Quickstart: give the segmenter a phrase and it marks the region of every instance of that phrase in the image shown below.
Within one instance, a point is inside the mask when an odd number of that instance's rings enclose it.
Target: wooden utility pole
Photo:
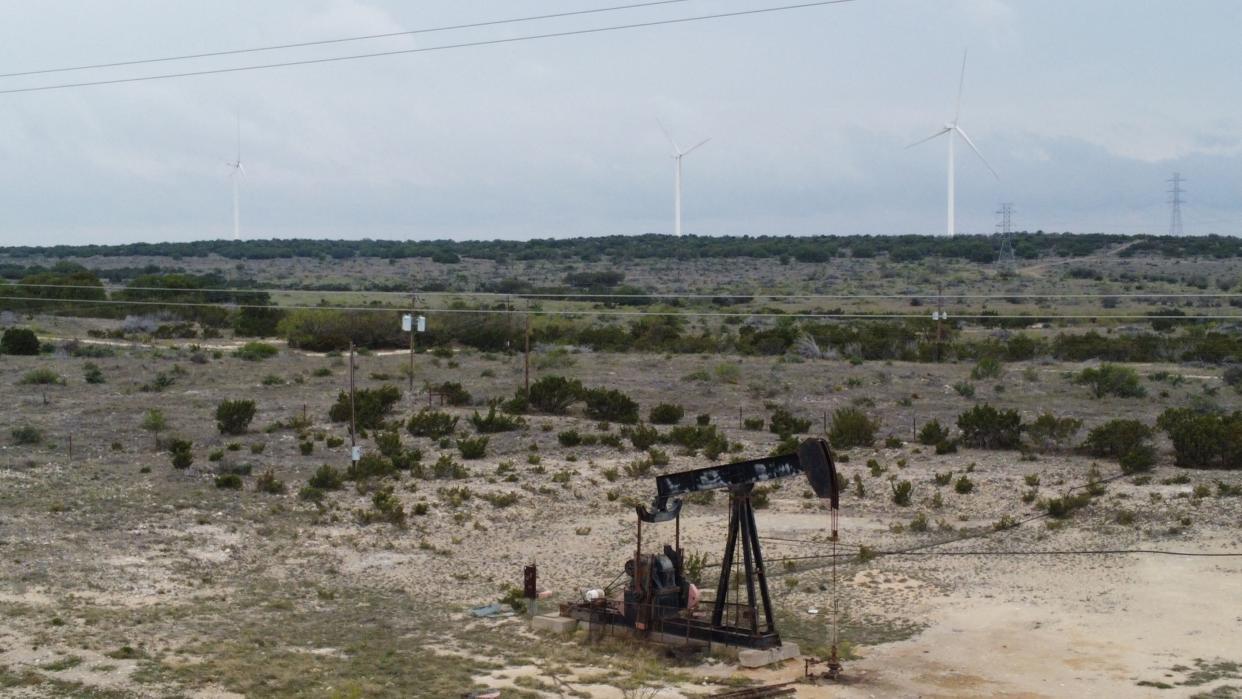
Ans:
[[[530,340],[531,336],[530,319],[529,312],[525,316],[525,348],[524,355],[525,391],[526,397],[529,401],[530,393]]]
[[[351,460],[353,448],[356,447],[356,428],[355,405],[355,348],[354,343],[351,339],[349,351],[349,385],[350,407],[350,425],[351,447]]]
[[[410,319],[411,323],[410,330],[409,359],[409,395],[412,402],[414,398],[414,384],[415,334],[417,330],[417,321],[415,308],[417,301],[417,289],[412,287],[411,294],[411,302]]]
[[[942,326],[945,315],[943,308],[943,286],[941,283],[938,287],[936,322],[936,361],[938,364],[941,360]]]

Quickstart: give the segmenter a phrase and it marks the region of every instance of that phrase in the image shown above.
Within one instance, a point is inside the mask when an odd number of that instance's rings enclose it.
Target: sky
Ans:
[[[855,0],[844,4],[659,27],[297,67],[59,90],[0,94],[0,246],[212,239],[232,237],[232,187],[226,162],[236,158],[238,115],[242,140],[241,226],[243,238],[300,237],[432,239],[546,238],[673,231],[673,161],[660,122],[684,145],[712,139],[684,160],[684,231],[697,235],[945,234],[947,140],[906,148],[951,121],[963,54],[968,52],[960,123],[999,175],[999,180],[959,141],[957,155],[957,231],[992,233],[1001,202],[1013,202],[1016,230],[1163,234],[1169,230],[1168,180],[1176,170],[1186,178],[1185,233],[1242,234],[1242,52],[1242,3],[1232,0],[1141,2],[1123,0]],[[216,0],[0,1],[0,73],[356,36],[626,4],[627,0]],[[796,0],[692,0],[654,8],[194,61],[0,78],[0,90],[441,45],[792,4]]]

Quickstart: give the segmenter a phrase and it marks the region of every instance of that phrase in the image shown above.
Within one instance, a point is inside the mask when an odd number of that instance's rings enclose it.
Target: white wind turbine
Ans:
[[[999,180],[999,176],[986,160],[967,134],[959,125],[960,110],[966,64],[966,54],[964,51],[959,87],[953,120],[945,125],[940,131],[907,147],[908,149],[947,134],[948,138],[947,197],[947,234],[951,236],[955,235],[955,140],[958,135],[966,142],[992,174]]]
[[[239,195],[240,178],[246,173],[241,158],[240,117],[238,115],[237,126],[237,157],[235,161],[229,161],[225,163],[232,171],[231,175],[233,187],[233,239],[236,241],[240,240]]]
[[[683,151],[661,122],[657,122],[673,148],[673,158],[675,162],[675,235],[679,237],[682,235],[682,159],[708,142],[710,138],[705,139],[692,147]]]

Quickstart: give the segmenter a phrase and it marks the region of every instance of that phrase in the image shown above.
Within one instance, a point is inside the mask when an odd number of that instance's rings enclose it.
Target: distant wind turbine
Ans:
[[[908,149],[947,134],[948,138],[947,197],[947,233],[950,237],[955,235],[955,140],[958,135],[966,142],[992,174],[999,180],[999,176],[986,160],[967,134],[959,125],[960,110],[966,64],[966,53],[964,51],[959,87],[953,120],[945,125],[942,129],[926,138],[907,146]]]
[[[673,149],[672,157],[675,162],[675,235],[679,237],[682,235],[682,159],[708,142],[710,137],[683,151],[664,126],[662,122],[658,122],[661,128]]]
[[[236,241],[240,240],[239,190],[241,176],[245,174],[244,167],[242,163],[241,154],[240,117],[238,114],[237,125],[237,156],[235,161],[226,162],[226,165],[232,169],[231,173],[233,188],[233,239]]]

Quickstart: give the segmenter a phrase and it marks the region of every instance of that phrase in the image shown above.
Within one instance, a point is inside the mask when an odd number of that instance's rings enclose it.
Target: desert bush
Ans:
[[[487,493],[479,496],[484,500],[491,504],[494,508],[499,509],[507,508],[518,502],[520,498],[519,494],[515,492],[507,492],[503,493]]]
[[[942,455],[956,453],[958,450],[958,444],[956,440],[944,440],[935,444],[934,451],[936,455]]]
[[[216,450],[209,452],[208,458],[209,462],[218,462],[222,460],[224,456],[224,450]]]
[[[84,381],[88,384],[102,384],[106,382],[104,375],[99,366],[91,362],[86,362],[83,367],[83,375]]]
[[[338,448],[344,444],[344,438],[339,436],[328,436],[325,441],[326,448]]]
[[[953,384],[953,387],[956,393],[961,396],[969,399],[975,397],[975,386],[968,382],[963,381]]]
[[[878,423],[870,418],[861,409],[850,407],[837,409],[833,414],[829,429],[829,441],[835,449],[846,449],[858,447],[869,447],[874,444]]]
[[[530,385],[529,404],[534,409],[544,413],[553,414],[564,414],[572,404],[579,400],[584,390],[580,381],[568,379],[560,376],[546,376],[539,379]]]
[[[331,466],[325,464],[315,471],[310,478],[308,482],[309,486],[325,491],[332,490],[338,490],[343,486],[344,478],[338,470]]]
[[[169,441],[169,446],[168,450],[170,454],[173,467],[179,469],[186,469],[193,463],[192,446],[192,441],[181,439],[174,439]]]
[[[462,458],[470,460],[482,458],[485,456],[489,440],[489,438],[484,436],[477,436],[479,437],[469,438],[465,437],[457,439],[456,444]]]
[[[700,426],[706,426],[711,424],[711,414],[698,414],[695,419],[696,424]]]
[[[354,417],[358,429],[375,429],[380,427],[383,420],[387,417],[401,397],[401,393],[395,386],[385,385],[377,388],[359,389],[355,390]],[[351,417],[349,392],[341,391],[336,402],[329,410],[329,417],[332,421],[349,423]]]
[[[765,420],[762,418],[745,418],[743,421],[743,426],[745,430],[759,431],[763,430],[765,426]]]
[[[1129,474],[1139,473],[1151,470],[1156,462],[1156,451],[1153,445],[1145,443],[1135,445],[1119,457],[1119,463],[1123,472]]]
[[[1062,450],[1067,449],[1072,445],[1073,438],[1081,428],[1083,421],[1072,418],[1059,418],[1049,412],[1045,412],[1026,428],[1028,436],[1032,444],[1037,450],[1044,451]]]
[[[937,486],[944,486],[949,484],[952,479],[952,471],[943,473],[935,472],[934,475],[934,481]]]
[[[242,490],[243,485],[242,479],[239,475],[232,473],[227,473],[216,476],[215,481],[215,487],[222,489]]]
[[[1014,410],[999,411],[986,403],[974,407],[957,417],[957,425],[962,434],[961,442],[970,447],[990,449],[1016,449],[1021,445],[1021,416]]]
[[[648,455],[654,466],[667,466],[670,462],[669,456],[663,450],[656,448],[651,448],[647,449]]]
[[[726,436],[714,425],[703,426],[697,425],[692,426],[687,425],[673,427],[667,438],[671,443],[678,444],[691,452],[702,450],[711,459],[728,450],[729,444]]]
[[[433,385],[429,387],[432,392],[441,395],[446,403],[452,406],[465,406],[471,403],[472,398],[469,392],[464,389],[460,383],[456,382],[444,382],[437,385]]]
[[[713,372],[716,379],[719,383],[737,384],[741,377],[741,368],[736,364],[727,362],[718,364],[714,367]]]
[[[410,418],[406,426],[408,432],[413,436],[437,439],[452,434],[456,428],[459,418],[442,412],[424,408]]]
[[[934,419],[924,424],[918,434],[918,439],[921,444],[929,446],[935,445],[950,438],[948,430],[944,428],[938,420]]]
[[[65,379],[61,375],[49,368],[39,368],[27,372],[18,383],[25,385],[62,385],[66,383]]]
[[[373,478],[385,478],[394,474],[396,469],[391,460],[378,453],[366,453],[356,462],[352,463],[346,470],[343,477],[345,480],[358,482]]]
[[[221,434],[236,435],[245,434],[256,413],[255,401],[251,400],[225,400],[218,405],[215,415],[218,429]]]
[[[526,427],[525,421],[521,418],[497,412],[494,403],[489,409],[488,414],[482,417],[476,410],[469,420],[480,434],[487,434],[518,430]]]
[[[657,425],[671,425],[676,424],[681,421],[684,416],[684,409],[681,405],[662,403],[652,408],[649,414],[649,423]]]
[[[575,447],[581,445],[583,441],[582,435],[574,429],[558,432],[557,439],[559,444],[564,447]]]
[[[373,494],[370,509],[357,512],[357,517],[360,524],[366,525],[378,522],[384,522],[403,527],[406,521],[406,513],[398,497],[394,493],[394,489],[390,484],[379,489]]]
[[[7,328],[0,338],[0,354],[35,356],[40,353],[40,343],[35,333],[27,328],[15,328]]]
[[[1108,395],[1119,397],[1141,397],[1147,394],[1145,390],[1141,385],[1139,377],[1135,369],[1106,363],[1097,368],[1085,368],[1075,376],[1074,383],[1090,387],[1094,396],[1098,399]]]
[[[974,491],[974,483],[963,473],[954,484],[954,491],[960,494],[968,494]]]
[[[307,456],[313,453],[314,449],[314,442],[307,440],[309,441],[303,441],[299,443],[299,448],[300,452],[303,456]]]
[[[583,398],[586,404],[586,413],[588,417],[598,420],[605,420],[626,424],[633,424],[639,421],[639,405],[625,394],[615,389],[595,388],[586,390],[583,394]]]
[[[252,341],[245,344],[233,352],[233,356],[248,361],[261,361],[277,355],[279,352],[278,348],[270,344],[262,342]]]
[[[1064,519],[1069,517],[1075,510],[1083,508],[1090,503],[1091,496],[1086,492],[1075,495],[1068,495],[1060,497],[1048,499],[1042,503],[1045,510],[1050,516],[1056,519]]]
[[[1231,414],[1203,413],[1184,408],[1176,408],[1163,411],[1156,425],[1167,433],[1174,447],[1176,465],[1187,468],[1224,469],[1234,470],[1242,469],[1242,412],[1235,412]]]
[[[168,422],[162,410],[153,408],[145,411],[141,425],[142,429],[153,433],[155,442],[155,448],[159,449],[159,433],[168,427]]]
[[[38,429],[28,425],[12,429],[10,433],[15,445],[35,445],[41,443],[43,439],[43,433]]]
[[[270,494],[282,494],[286,491],[286,487],[283,481],[277,479],[273,471],[268,469],[256,479],[255,484],[256,491]]]
[[[798,418],[784,408],[776,408],[768,419],[769,431],[783,437],[798,434],[806,434],[810,429],[811,423],[809,419]]]
[[[1093,456],[1100,457],[1119,458],[1137,446],[1149,441],[1153,432],[1148,426],[1136,420],[1127,420],[1115,419],[1090,430],[1083,444],[1084,451]]]
[[[1222,378],[1224,383],[1237,391],[1242,392],[1242,365],[1235,364],[1229,366],[1224,370]]]
[[[981,380],[997,378],[1002,374],[1002,365],[999,359],[989,356],[980,359],[972,369],[970,375],[973,380]]]
[[[660,439],[661,435],[655,427],[640,423],[633,427],[623,428],[622,434],[630,440],[635,449],[641,450],[645,450],[656,444]]]
[[[913,485],[910,481],[906,480],[898,481],[894,480],[890,482],[890,487],[892,491],[892,501],[899,506],[908,506],[911,501]]]

